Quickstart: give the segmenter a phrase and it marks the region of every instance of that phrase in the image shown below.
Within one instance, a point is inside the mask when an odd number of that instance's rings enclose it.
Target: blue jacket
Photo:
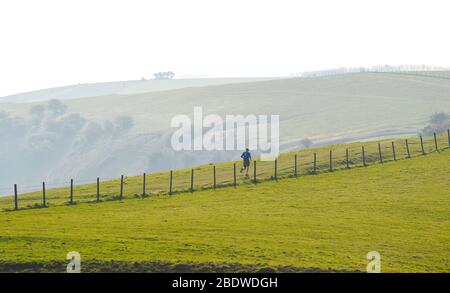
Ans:
[[[249,151],[246,151],[242,153],[241,158],[245,160],[250,159],[251,159],[251,155]]]

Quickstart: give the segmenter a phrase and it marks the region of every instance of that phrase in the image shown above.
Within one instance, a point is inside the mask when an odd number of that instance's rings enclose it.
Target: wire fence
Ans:
[[[282,154],[274,161],[267,161],[253,160],[247,175],[240,162],[233,162],[205,165],[189,169],[174,170],[163,173],[143,174],[139,176],[128,177],[123,175],[118,178],[89,180],[87,183],[80,180],[69,179],[65,187],[55,187],[55,183],[51,185],[41,184],[25,188],[14,184],[13,195],[0,197],[0,207],[5,211],[34,208],[45,208],[55,205],[74,205],[81,202],[96,203],[113,200],[120,200],[128,198],[145,198],[150,196],[167,195],[172,195],[183,192],[194,192],[199,190],[214,189],[250,184],[256,184],[263,181],[305,176],[351,168],[391,162],[429,154],[450,147],[450,130],[429,136],[421,136],[403,139],[361,142],[352,143],[348,145],[333,145],[331,149],[323,148],[306,149]],[[41,191],[27,192],[27,188]]]

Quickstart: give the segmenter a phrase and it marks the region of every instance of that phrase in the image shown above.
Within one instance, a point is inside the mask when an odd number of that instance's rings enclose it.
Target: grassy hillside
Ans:
[[[277,178],[292,177],[294,173],[295,156],[297,156],[297,176],[313,175],[313,157],[316,152],[316,173],[329,172],[330,168],[330,150],[332,150],[332,164],[333,170],[346,169],[346,149],[349,149],[349,168],[363,166],[362,153],[362,145],[365,149],[365,165],[380,164],[378,145],[379,142],[384,163],[394,161],[392,142],[394,142],[397,161],[407,157],[406,140],[407,138],[411,157],[422,155],[422,151],[419,137],[409,137],[394,140],[388,139],[377,141],[356,142],[347,145],[343,144],[300,150],[281,154],[277,162]],[[216,164],[216,187],[219,188],[234,185],[233,175],[234,171],[233,163],[236,163],[237,185],[245,185],[254,183],[253,165],[251,166],[248,179],[239,170],[242,164],[240,161]],[[170,172],[146,174],[146,193],[144,197],[156,195],[168,194],[170,186]],[[194,191],[213,188],[213,164],[194,167]],[[70,178],[67,178],[67,187],[50,189],[52,187],[47,185],[46,200],[49,206],[68,204],[70,197]],[[173,171],[172,193],[190,192],[191,169],[179,169]],[[96,201],[96,183],[90,184],[79,184],[74,177],[74,199],[75,203]],[[143,197],[143,176],[125,176],[124,183],[123,198]],[[118,200],[120,192],[120,179],[116,179],[104,181],[100,180],[100,201]],[[20,184],[18,188],[19,196],[19,209],[42,207],[42,193],[40,185],[36,185],[37,192],[22,194]],[[262,162],[256,159],[257,163],[256,177],[258,182],[275,179],[275,162]],[[0,200],[0,209],[7,210],[14,208],[14,198],[10,196],[2,196]],[[426,154],[435,151],[434,137],[423,137],[424,150]],[[449,147],[448,132],[437,135],[438,149]],[[11,194],[14,186],[11,186]]]
[[[293,78],[186,88],[137,94],[115,94],[63,101],[68,105],[68,111],[72,113],[82,113],[85,118],[96,120],[109,118],[116,114],[133,116],[135,123],[134,132],[139,134],[161,132],[166,133],[170,127],[170,121],[173,116],[179,114],[192,115],[194,106],[203,106],[205,115],[212,113],[221,115],[230,114],[280,114],[281,140],[283,144],[307,137],[311,138],[314,142],[332,138],[360,138],[388,130],[395,134],[414,131],[422,127],[432,113],[439,111],[450,111],[450,103],[448,96],[450,85],[447,79],[430,77],[424,72],[419,75],[396,73],[361,73],[309,78]],[[2,105],[1,109],[24,115],[34,103]]]
[[[133,262],[158,261],[179,264],[214,262],[271,267],[286,266],[340,270],[365,270],[367,252],[375,250],[382,254],[382,272],[442,272],[450,270],[450,207],[448,169],[450,162],[450,149],[446,150],[382,165],[374,162],[368,168],[354,168],[337,172],[325,172],[319,175],[268,181],[260,184],[242,184],[237,188],[223,188],[182,194],[153,196],[143,199],[134,198],[98,203],[81,203],[75,206],[56,205],[45,209],[31,209],[1,213],[0,230],[0,267],[13,263],[32,265],[64,262],[66,253],[74,250],[81,253],[83,261],[105,262],[111,260],[122,261],[133,268]],[[133,193],[128,185],[128,198]],[[89,190],[90,186],[83,186],[79,189]],[[335,146],[341,152],[343,146]]]
[[[394,137],[402,135],[411,135],[428,125],[429,116],[435,112],[450,112],[450,83],[444,78],[386,73],[359,73],[311,78],[295,78],[200,87],[194,87],[138,94],[118,94],[87,98],[66,100],[67,112],[54,123],[48,123],[46,119],[38,120],[28,112],[35,103],[1,104],[0,111],[10,112],[11,121],[19,121],[17,127],[28,125],[25,132],[14,140],[3,140],[2,154],[9,168],[0,178],[0,195],[10,193],[12,184],[19,183],[24,190],[41,184],[42,179],[53,183],[67,182],[72,176],[76,183],[91,182],[97,177],[116,178],[123,172],[127,175],[135,175],[145,171],[151,172],[233,160],[237,155],[232,152],[213,153],[209,152],[174,152],[170,145],[170,138],[175,129],[170,127],[170,121],[175,115],[182,114],[193,115],[193,106],[202,106],[205,114],[217,114],[223,117],[227,114],[280,114],[280,148],[285,151],[302,148],[302,140],[308,138],[316,146],[362,140],[377,137]],[[131,128],[125,133],[117,134],[104,124],[106,120],[114,121],[120,115],[128,116],[135,122],[128,124]],[[14,136],[18,133],[6,125],[5,131]],[[71,129],[70,134],[65,127],[54,128],[60,122]],[[15,120],[15,115],[30,118],[25,121]],[[168,189],[165,183],[161,190]]]

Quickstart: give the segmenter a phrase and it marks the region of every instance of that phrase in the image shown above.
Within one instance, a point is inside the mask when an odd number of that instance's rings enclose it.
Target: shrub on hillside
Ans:
[[[438,113],[434,113],[430,118],[430,124],[423,129],[422,133],[426,135],[432,135],[433,133],[437,133],[447,131],[450,127],[450,115],[446,113],[442,112]]]

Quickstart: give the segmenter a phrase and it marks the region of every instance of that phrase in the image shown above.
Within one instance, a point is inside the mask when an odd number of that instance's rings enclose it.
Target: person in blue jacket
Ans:
[[[248,148],[246,148],[245,152],[242,153],[241,157],[243,160],[243,166],[240,170],[241,174],[243,171],[244,170],[246,170],[246,175],[248,178],[248,174],[250,165],[250,161],[252,160],[251,155]]]

